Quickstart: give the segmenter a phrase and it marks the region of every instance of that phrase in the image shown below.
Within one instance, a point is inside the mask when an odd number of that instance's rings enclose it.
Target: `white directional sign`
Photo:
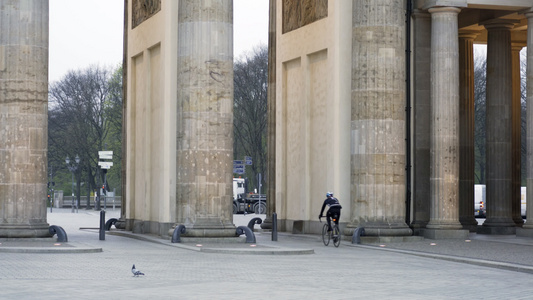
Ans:
[[[101,168],[102,169],[110,169],[112,165],[113,167],[113,162],[107,162],[99,161],[98,164]]]
[[[98,152],[99,156],[99,159],[112,159],[113,153],[113,151],[100,151]]]

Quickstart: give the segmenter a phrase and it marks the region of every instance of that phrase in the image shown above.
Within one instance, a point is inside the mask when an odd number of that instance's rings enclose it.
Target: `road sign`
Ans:
[[[112,159],[113,151],[100,151],[98,152],[99,156],[99,159]]]
[[[252,157],[248,156],[245,156],[245,164],[248,165],[252,165]]]
[[[107,162],[99,161],[98,164],[101,168],[102,169],[110,169],[112,165],[113,167],[113,162]]]
[[[238,174],[243,174],[245,173],[245,169],[244,165],[239,165],[241,166],[234,166],[233,169],[233,173]]]

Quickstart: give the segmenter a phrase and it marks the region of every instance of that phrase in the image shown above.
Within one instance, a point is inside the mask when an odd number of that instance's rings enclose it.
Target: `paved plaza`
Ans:
[[[223,245],[190,243],[174,244],[156,237],[122,234],[115,229],[107,233],[103,242],[98,238],[99,212],[83,210],[73,213],[68,209],[55,209],[47,215],[49,224],[64,227],[70,242],[55,246],[36,245],[34,249],[57,248],[81,250],[62,253],[26,252],[22,241],[2,241],[0,248],[0,271],[1,299],[126,299],[151,296],[163,299],[475,299],[531,299],[533,295],[533,241],[511,237],[493,237],[472,235],[469,240],[426,240],[418,242],[374,245],[353,245],[344,240],[338,248],[323,245],[319,236],[279,233],[277,242],[273,242],[269,232],[256,232],[257,244],[240,243]],[[245,225],[254,215],[235,215],[235,225]],[[146,275],[135,278],[130,271],[133,264]],[[119,209],[106,211],[106,219],[119,216]]]

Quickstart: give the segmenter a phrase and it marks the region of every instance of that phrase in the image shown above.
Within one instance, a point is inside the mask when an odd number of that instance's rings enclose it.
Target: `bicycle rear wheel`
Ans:
[[[338,226],[336,224],[334,225],[333,226],[333,239],[334,245],[335,247],[339,247],[341,239],[341,234]]]
[[[322,232],[322,239],[325,246],[328,246],[330,241],[330,232],[328,232],[328,223],[324,224]]]

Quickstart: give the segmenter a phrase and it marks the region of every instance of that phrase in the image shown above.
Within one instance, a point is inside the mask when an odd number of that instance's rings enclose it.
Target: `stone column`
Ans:
[[[227,237],[236,236],[232,210],[233,120],[233,0],[213,0],[209,1],[181,0],[179,4],[178,21],[178,67],[177,160],[177,222],[185,225],[187,229],[185,236],[206,237]]]
[[[477,32],[464,32],[459,35],[459,79],[460,87],[459,100],[460,104],[459,111],[459,125],[460,131],[459,135],[460,143],[460,159],[459,182],[459,219],[464,229],[475,232],[477,229],[477,221],[474,216],[474,167],[475,163],[474,152],[474,66],[473,43],[478,34]]]
[[[515,26],[512,21],[500,21],[484,25],[488,31],[487,52],[486,134],[487,195],[487,217],[483,225],[478,231],[479,233],[496,234],[515,234],[515,224],[512,218],[511,192],[512,164],[512,153],[511,149],[512,135],[512,115],[511,111],[512,97],[512,74],[511,45],[511,29]]]
[[[431,163],[430,176],[431,200],[430,221],[423,233],[425,237],[434,239],[445,238],[465,238],[469,232],[462,229],[459,219],[459,77],[458,14],[461,9],[454,7],[438,7],[429,9],[432,19],[431,58],[431,126],[430,159]]]
[[[526,92],[527,102],[527,108],[533,108],[533,12],[531,11],[525,14],[528,22],[527,35],[527,68],[526,72],[527,82],[527,88]],[[533,199],[533,114],[527,114],[527,156],[527,176],[526,180],[527,188],[527,192],[526,199]],[[527,201],[526,212],[528,220],[533,220],[533,201]],[[533,222],[526,222],[523,226],[524,229],[528,229],[529,236],[533,236]],[[526,231],[517,231],[517,234]]]
[[[521,214],[521,85],[520,62],[520,52],[523,47],[522,45],[512,44],[511,53],[512,51],[512,132],[512,140],[511,144],[512,154],[512,185],[511,189],[512,215],[513,220],[517,226],[521,227],[524,223]]]
[[[46,219],[47,191],[47,111],[48,89],[48,32],[49,5],[47,0],[24,0],[16,1],[0,0],[0,18],[2,25],[0,36],[0,237],[43,237],[50,236]]]
[[[268,149],[267,154],[267,190],[266,194],[267,200],[267,215],[260,227],[264,229],[272,229],[272,214],[276,211],[275,184],[275,179],[276,147],[276,70],[276,4],[277,0],[269,0],[269,30],[268,53],[268,89],[267,93],[268,111],[268,136],[267,145]]]
[[[413,107],[414,113],[414,139],[413,143],[414,147],[413,180],[414,183],[413,219],[412,225],[416,233],[420,228],[425,228],[429,221],[430,209],[430,113],[431,106],[430,87],[431,20],[431,16],[428,12],[416,11],[413,15],[414,27],[414,57],[413,61],[414,65],[414,79],[412,83],[414,91],[414,103]]]
[[[352,101],[351,124],[352,141],[351,154],[351,173],[352,183],[351,192],[352,210],[351,215],[352,219],[345,233],[350,234],[356,226],[364,226],[366,235],[373,236],[400,236],[411,235],[412,231],[405,223],[405,111],[406,104],[405,93],[405,19],[403,0],[378,0],[374,1],[353,1],[352,72]]]

